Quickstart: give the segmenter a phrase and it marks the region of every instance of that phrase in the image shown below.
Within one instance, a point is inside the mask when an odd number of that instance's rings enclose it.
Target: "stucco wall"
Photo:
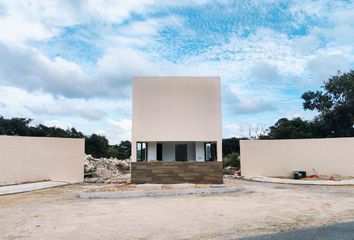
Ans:
[[[243,176],[291,176],[292,171],[301,170],[305,170],[309,174],[314,174],[313,169],[321,175],[331,175],[354,176],[354,138],[331,138],[329,139],[307,139],[285,140],[241,140],[240,146],[241,148],[241,171]]]
[[[133,101],[132,126],[132,161],[136,161],[136,147],[135,145],[137,141],[145,142],[156,141],[179,141],[183,142],[190,141],[217,141],[218,145],[218,161],[221,161],[221,154],[222,150],[221,141],[222,137],[221,132],[221,108],[220,79],[217,77],[135,77],[133,80],[133,90],[132,97]]]
[[[10,184],[29,181],[36,181],[48,179],[55,180],[82,181],[84,172],[84,139],[55,138],[41,137],[0,136],[0,184]]]

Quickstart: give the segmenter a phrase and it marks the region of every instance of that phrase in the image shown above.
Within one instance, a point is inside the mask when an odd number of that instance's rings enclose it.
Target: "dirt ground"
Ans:
[[[0,239],[80,239],[84,240],[91,239],[232,239],[261,234],[282,231],[290,229],[308,227],[354,220],[354,187],[297,186],[280,184],[258,183],[239,180],[226,180],[226,184],[243,186],[245,190],[237,193],[206,196],[190,196],[120,199],[98,199],[84,200],[77,197],[78,192],[94,188],[97,186],[84,184],[56,188],[29,193],[4,196],[0,196]]]

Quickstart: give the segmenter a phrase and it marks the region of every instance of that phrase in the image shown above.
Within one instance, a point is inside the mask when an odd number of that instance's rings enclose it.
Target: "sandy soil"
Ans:
[[[238,193],[207,196],[190,196],[124,199],[112,199],[84,200],[76,197],[78,192],[98,187],[93,185],[75,185],[21,194],[0,197],[0,239],[147,239],[232,239],[265,233],[277,232],[292,229],[354,220],[354,187],[299,186],[279,184],[259,183],[237,180],[226,180],[228,185],[242,185],[246,190]]]

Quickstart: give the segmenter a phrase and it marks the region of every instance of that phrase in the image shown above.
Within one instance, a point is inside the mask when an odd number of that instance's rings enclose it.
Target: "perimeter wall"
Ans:
[[[38,137],[1,136],[0,137],[0,185],[11,184],[25,182],[48,180],[59,181],[83,181],[84,171],[84,139],[62,138]]]
[[[354,176],[354,138],[327,138],[325,139],[305,139],[283,140],[241,140],[240,146],[241,150],[241,171],[243,176],[291,176],[293,171],[302,170],[307,171],[308,175],[314,174],[313,169],[321,175],[331,175]]]

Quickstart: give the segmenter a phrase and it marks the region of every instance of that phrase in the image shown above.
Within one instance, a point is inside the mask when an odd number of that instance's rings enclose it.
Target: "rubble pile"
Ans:
[[[237,168],[229,166],[223,169],[223,172],[224,178],[231,179],[241,178],[241,171]]]
[[[84,170],[85,182],[90,183],[116,183],[127,182],[130,178],[129,168],[130,164],[129,163],[129,159],[124,160],[120,160],[115,158],[95,158],[90,155],[86,155],[84,166]]]

